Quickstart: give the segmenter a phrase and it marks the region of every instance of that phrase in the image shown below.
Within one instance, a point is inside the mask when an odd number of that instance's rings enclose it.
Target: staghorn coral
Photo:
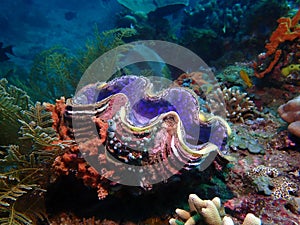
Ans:
[[[215,95],[217,95],[224,98],[227,119],[234,123],[244,123],[246,119],[253,118],[254,118],[257,113],[256,107],[254,103],[250,98],[251,97],[247,97],[247,93],[243,93],[238,90],[239,89],[231,88],[226,88],[226,87],[221,90],[219,89],[216,90]],[[210,108],[210,111],[215,111],[215,108],[220,107],[217,103],[212,100],[218,98],[210,98],[208,104],[208,108]],[[215,113],[218,115],[218,112]]]
[[[288,200],[288,201],[293,199],[293,195],[290,194],[295,193],[298,191],[298,187],[296,183],[293,182],[286,177],[280,176],[280,172],[276,168],[263,166],[264,165],[260,165],[258,166],[253,168],[249,171],[248,171],[246,175],[256,186],[258,191],[262,191],[266,194],[268,195],[272,195],[274,199],[281,199]]]
[[[298,137],[300,137],[300,96],[299,96],[295,98],[282,105],[278,108],[278,112],[282,119],[289,123],[288,130],[291,133]]]
[[[179,216],[180,220],[172,218],[168,221],[172,225],[194,225],[198,223],[203,217],[205,224],[210,225],[227,225],[229,224],[234,225],[233,221],[230,217],[225,215],[224,209],[221,205],[221,201],[220,198],[216,197],[211,200],[201,200],[198,196],[194,194],[190,194],[188,200],[190,212],[182,209],[176,209],[175,213]],[[243,225],[261,225],[261,220],[251,213],[248,213],[244,220]],[[185,222],[180,221],[184,220]]]
[[[181,88],[170,88],[152,98],[148,94],[149,80],[143,77],[125,76],[104,84],[91,84],[86,86],[77,93],[74,98],[68,100],[66,104],[63,98],[57,101],[55,106],[48,104],[47,108],[51,111],[54,119],[53,127],[59,134],[60,141],[76,139],[77,144],[74,142],[68,146],[63,154],[55,159],[53,166],[57,175],[66,175],[71,171],[87,185],[98,189],[98,197],[102,200],[109,192],[110,186],[116,183],[140,186],[147,190],[152,188],[152,184],[158,182],[162,179],[166,180],[183,168],[189,169],[193,167],[200,167],[210,153],[217,153],[222,144],[224,138],[230,130],[227,123],[218,117],[208,115],[205,122],[200,120],[198,108],[198,103],[193,93]],[[210,125],[214,125],[213,137],[208,143],[205,133]],[[194,135],[199,125],[204,127],[203,133]],[[179,106],[184,102],[189,111]],[[141,166],[138,172],[134,169],[136,165]],[[197,144],[193,144],[194,137]],[[160,99],[162,94],[165,99]],[[184,128],[186,133],[181,133]],[[172,105],[167,103],[172,101]],[[137,95],[141,98],[136,99]]]

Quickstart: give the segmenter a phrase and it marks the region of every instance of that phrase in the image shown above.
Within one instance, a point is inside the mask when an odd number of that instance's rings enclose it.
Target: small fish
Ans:
[[[240,76],[247,86],[250,88],[254,85],[253,84],[250,78],[249,77],[248,73],[244,70],[240,70],[239,75],[240,73]]]
[[[7,55],[7,54],[14,55],[13,51],[12,50],[13,45],[12,47],[12,45],[6,46],[8,47],[3,47],[3,43],[1,42],[0,42],[0,62],[2,62],[6,61],[10,59]]]

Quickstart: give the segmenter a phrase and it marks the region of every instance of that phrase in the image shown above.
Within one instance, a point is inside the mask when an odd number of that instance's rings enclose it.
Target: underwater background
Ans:
[[[89,0],[46,1],[36,0],[1,0],[0,7],[0,225],[115,224],[132,225],[137,224],[206,225],[245,224],[291,225],[300,224],[300,65],[300,1],[272,0],[239,1],[235,0]],[[143,60],[131,65],[135,58]],[[174,59],[181,67],[170,63]]]

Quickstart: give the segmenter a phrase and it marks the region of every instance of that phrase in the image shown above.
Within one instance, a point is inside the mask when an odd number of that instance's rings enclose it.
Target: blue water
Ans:
[[[122,7],[115,0],[107,1],[91,0],[87,1],[81,0],[69,0],[67,1],[53,0],[46,1],[42,0],[2,0],[0,3],[0,24],[1,36],[0,41],[7,45],[13,45],[15,56],[11,56],[12,61],[20,65],[30,63],[34,56],[43,50],[54,46],[59,45],[74,51],[84,47],[86,40],[94,38],[94,29],[96,25],[100,31],[112,29],[115,23],[115,14],[120,11]]]
[[[278,17],[292,17],[298,9],[300,1],[272,0],[199,0],[149,1],[148,7],[158,7],[149,11],[145,2],[136,8],[131,3],[139,0],[132,1],[127,4],[120,4],[122,0],[0,0],[0,78],[6,78],[10,84],[17,86],[26,91],[33,101],[48,102],[53,103],[62,96],[69,98],[73,96],[80,78],[88,65],[80,66],[86,59],[81,53],[87,50],[87,44],[97,40],[97,34],[117,28],[129,28],[136,32],[132,35],[120,39],[125,43],[140,40],[161,40],[178,44],[189,49],[202,58],[209,68],[199,67],[199,71],[219,71],[230,65],[246,66],[252,71],[251,62],[256,61],[259,54],[266,51],[265,45],[276,28]],[[229,191],[222,190],[221,186],[210,181],[211,173],[200,178],[199,171],[182,179],[183,185],[177,185],[181,178],[174,177],[169,184],[174,187],[172,192],[165,186],[161,189],[153,189],[152,195],[142,195],[141,189],[124,190],[121,196],[110,196],[100,203],[96,196],[94,187],[84,186],[81,178],[77,179],[79,172],[72,168],[67,179],[61,179],[57,187],[50,187],[49,202],[48,211],[71,211],[87,217],[97,216],[102,218],[111,217],[121,221],[129,216],[135,220],[145,219],[157,214],[166,218],[174,215],[174,208],[186,201],[186,196],[195,190],[191,183],[204,193],[201,188],[208,190],[205,194],[205,199],[218,195],[225,201],[233,197]],[[254,84],[254,88],[248,87],[249,95],[264,107],[265,112],[277,111],[271,108],[273,104],[281,104],[288,100],[289,93],[299,93],[299,71],[293,71],[296,78],[290,82],[277,82],[277,77],[266,82],[254,77],[253,70],[250,77]],[[147,124],[151,119],[164,112],[175,111],[188,119],[192,106],[185,103],[184,96],[176,96],[175,106],[164,100],[158,103],[151,99],[142,99],[132,108],[144,116],[139,125]],[[183,71],[160,61],[157,65],[147,62],[148,51],[145,47],[139,53],[145,60],[149,68],[156,68],[153,74],[164,74],[160,76],[176,80],[180,74],[194,71]],[[279,61],[285,67],[292,58],[299,64],[299,56],[290,41],[281,46],[284,53]],[[96,100],[101,100],[112,94],[119,93],[128,84],[117,86],[110,86],[115,89],[103,89]],[[225,78],[235,72],[237,79],[223,81],[222,86],[240,85],[241,90],[247,91],[238,81],[241,70],[231,71],[225,74]],[[127,74],[126,69],[142,71],[143,63],[126,68],[121,68],[117,76]],[[259,86],[282,88],[279,96],[274,96]],[[288,136],[269,137],[271,139],[278,139],[277,144],[288,145]],[[60,60],[58,64],[47,62],[58,55],[69,61]],[[261,128],[258,120],[252,120],[253,126],[251,131],[255,132]],[[117,193],[119,186],[115,184],[107,187],[111,194]],[[73,182],[80,180],[81,189],[74,190]],[[274,154],[278,154],[280,148],[268,144]],[[40,52],[59,46],[42,57]],[[275,98],[265,106],[265,96]],[[295,165],[293,173],[289,171],[289,175],[299,173],[299,168]],[[96,54],[86,61],[91,62],[100,56]],[[265,124],[273,129],[284,125],[268,125],[269,121]],[[190,137],[195,133],[193,128],[186,132]],[[193,124],[183,121],[183,125],[194,128]],[[217,135],[213,137],[204,136],[205,140],[209,138],[221,140]],[[241,158],[254,154],[239,153]],[[208,127],[205,132],[213,130],[219,131],[214,127]],[[109,44],[103,43],[102,49],[109,48]],[[165,2],[180,2],[180,4],[163,4]],[[216,168],[223,163],[221,160],[215,164]],[[278,65],[274,70],[280,73],[281,69]],[[222,171],[214,170],[220,178]],[[250,127],[251,122],[240,127],[246,130],[245,125]],[[197,93],[200,99],[205,101],[201,93]],[[239,175],[237,185],[243,183]],[[199,187],[202,180],[207,187]],[[263,139],[263,135],[259,133],[256,138]],[[134,97],[138,91],[130,90]],[[191,84],[185,85],[193,89],[192,78]],[[248,195],[253,199],[260,195]],[[161,56],[151,51],[152,56]],[[0,120],[0,125],[9,122]],[[266,164],[273,163],[271,157]],[[30,126],[35,126],[35,123],[28,122]],[[267,120],[275,120],[275,115]],[[175,59],[182,57],[174,54]],[[85,197],[84,192],[90,192]],[[122,31],[114,34],[121,35]],[[140,87],[139,92],[145,91]],[[230,179],[234,179],[235,173]],[[266,63],[270,63],[267,58]]]

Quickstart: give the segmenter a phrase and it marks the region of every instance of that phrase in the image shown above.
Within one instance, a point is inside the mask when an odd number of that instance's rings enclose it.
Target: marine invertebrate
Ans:
[[[208,93],[213,89],[214,85],[213,86],[213,81],[209,80],[209,79],[208,75],[203,72],[193,72],[189,73],[184,73],[179,76],[174,82],[175,84],[180,86],[183,87],[187,87],[191,89],[199,96],[200,96],[204,97],[206,93]]]
[[[300,96],[299,96],[295,98],[282,105],[278,108],[278,112],[282,119],[283,119],[287,122],[290,123],[288,127],[288,131],[298,137],[300,137]]]
[[[300,27],[298,23],[300,19],[300,11],[299,9],[295,16],[291,18],[282,17],[277,20],[278,26],[271,36],[268,43],[265,46],[267,52],[260,55],[259,61],[254,63],[255,76],[259,78],[263,78],[267,74],[271,72],[278,63],[281,57],[284,50],[285,49],[279,46],[285,42],[289,43],[293,43],[297,39],[299,39],[300,35]],[[266,63],[267,59],[271,62]]]
[[[245,120],[249,118],[254,118],[256,113],[257,113],[256,107],[254,103],[250,98],[251,97],[247,97],[247,93],[243,93],[238,90],[239,89],[225,87],[222,90],[217,88],[216,95],[220,95],[224,97],[225,106],[226,110],[226,115],[228,119],[232,122],[237,123],[242,122],[243,124]],[[216,106],[218,108],[218,104],[213,100],[216,98],[211,98],[208,103],[208,107],[211,109],[209,110],[214,112]]]
[[[3,78],[0,81],[0,124],[1,128],[0,133],[1,138],[0,145],[7,145],[12,143],[17,144],[18,140],[18,136],[17,134],[20,127],[20,123],[16,120],[22,118],[22,111],[28,109],[32,103],[27,93],[13,85],[9,85],[7,80]]]
[[[84,87],[73,98],[68,100],[65,106],[52,108],[55,112],[59,108],[65,111],[53,115],[61,115],[63,119],[57,119],[64,124],[55,122],[57,130],[63,130],[69,138],[75,139],[78,144],[70,148],[61,156],[55,160],[54,167],[60,173],[66,173],[70,170],[77,170],[77,176],[85,180],[86,184],[96,188],[101,183],[101,193],[113,183],[141,186],[148,190],[153,184],[167,179],[183,168],[201,167],[212,160],[222,146],[223,141],[230,129],[227,123],[221,118],[211,115],[199,115],[199,107],[196,95],[184,88],[172,87],[156,93],[150,92],[151,82],[146,77],[126,76],[104,83],[91,84]],[[66,126],[67,128],[61,129],[60,126]]]
[[[16,224],[20,225],[31,224],[36,224],[38,220],[47,220],[44,198],[45,189],[49,183],[50,172],[52,162],[63,145],[53,143],[56,141],[56,134],[52,127],[52,122],[50,113],[46,111],[44,106],[39,103],[32,105],[30,100],[26,93],[19,89],[13,86],[5,87],[7,83],[5,80],[1,80],[1,85],[3,97],[0,101],[0,109],[3,120],[2,127],[8,134],[19,131],[19,138],[12,134],[9,140],[13,143],[17,143],[20,145],[15,145],[1,146],[0,151],[1,158],[0,177],[0,224]],[[6,123],[19,128],[16,130],[5,129]]]
[[[186,221],[184,222],[173,218],[168,221],[172,225],[194,225],[203,217],[205,224],[210,225],[224,225],[233,224],[233,220],[228,216],[225,215],[224,209],[221,205],[221,201],[220,198],[216,197],[211,200],[203,200],[194,194],[190,194],[188,200],[190,212],[182,209],[176,209],[176,213],[180,218],[180,219]],[[261,220],[251,213],[248,213],[244,220],[243,225],[261,225]]]
[[[291,200],[293,197],[292,193],[296,193],[298,189],[298,188],[297,184],[293,182],[286,177],[280,176],[280,171],[275,168],[271,167],[267,167],[263,165],[259,165],[259,166],[253,168],[249,171],[248,171],[246,175],[257,186],[257,190],[259,191],[263,191],[266,195],[271,195],[275,198],[273,199],[278,199]]]
[[[291,72],[296,71],[300,71],[300,64],[291,64],[287,66],[282,68],[281,71],[283,76],[288,76]]]

